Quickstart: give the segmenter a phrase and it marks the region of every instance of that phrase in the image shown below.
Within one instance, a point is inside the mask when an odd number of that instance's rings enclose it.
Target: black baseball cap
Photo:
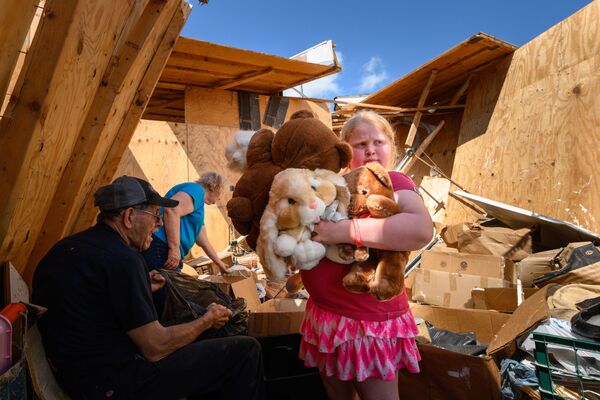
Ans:
[[[100,187],[94,194],[95,204],[102,211],[110,211],[142,204],[146,204],[157,205],[168,208],[177,206],[180,203],[176,200],[164,198],[145,180],[138,178],[123,175],[115,180],[111,184]]]

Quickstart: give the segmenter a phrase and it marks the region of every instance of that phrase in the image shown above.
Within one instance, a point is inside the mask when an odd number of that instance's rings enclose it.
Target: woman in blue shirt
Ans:
[[[149,268],[154,269],[162,268],[172,270],[180,270],[183,258],[187,255],[194,243],[198,244],[206,254],[219,268],[224,273],[228,272],[228,266],[221,260],[208,238],[204,222],[204,204],[215,204],[220,198],[224,184],[224,178],[216,172],[207,172],[194,182],[187,182],[176,185],[167,192],[165,197],[180,201],[177,207],[163,209],[164,224],[153,235],[154,239],[149,249],[143,253]]]

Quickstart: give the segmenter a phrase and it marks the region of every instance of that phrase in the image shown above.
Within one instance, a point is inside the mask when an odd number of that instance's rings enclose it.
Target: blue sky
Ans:
[[[342,65],[342,72],[317,82],[306,96],[326,98],[370,93],[387,85],[476,33],[483,32],[513,44],[521,46],[591,2],[591,0],[499,0],[495,1],[453,0],[410,1],[402,0],[348,0],[344,1],[316,0],[293,1],[285,0],[209,0],[209,4],[201,5],[195,0],[188,0],[194,7],[182,32],[183,36],[285,57],[290,57],[325,40],[333,40]]]

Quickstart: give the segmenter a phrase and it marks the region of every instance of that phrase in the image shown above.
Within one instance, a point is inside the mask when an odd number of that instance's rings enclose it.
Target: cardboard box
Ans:
[[[461,233],[468,231],[472,224],[470,223],[457,223],[459,224],[448,225],[443,228],[440,235],[446,244],[450,247],[458,247],[458,238]]]
[[[247,310],[256,310],[261,305],[254,279],[250,277],[230,276],[208,275],[204,275],[199,278],[214,283],[222,289],[227,294],[234,298],[243,298],[246,300]]]
[[[509,358],[514,354],[517,348],[516,344],[516,340],[519,336],[533,328],[537,323],[550,317],[550,312],[547,302],[547,298],[554,293],[561,285],[549,285],[539,290],[528,298],[515,310],[506,323],[498,332],[492,340],[487,350],[488,354],[494,354],[498,359]]]
[[[473,303],[475,309],[492,310],[508,313],[512,313],[517,307],[517,288],[476,288],[471,291]],[[523,288],[523,298],[526,299],[536,292],[539,289],[531,288]]]
[[[206,256],[201,256],[194,258],[186,258],[185,262],[189,265],[195,269],[200,273],[207,274],[205,273],[217,275],[220,271],[216,264],[214,264],[210,258]],[[227,265],[233,265],[233,253],[228,251],[218,252],[218,257]]]
[[[433,400],[488,399],[496,400],[501,398],[500,387],[500,374],[493,357],[488,355],[481,357],[472,356],[453,352],[433,346],[418,344],[421,357],[420,374],[412,374],[400,369],[398,383],[400,398]],[[411,305],[413,315],[427,320],[435,326],[455,332],[473,331],[480,342],[490,341],[511,316],[491,311],[441,308],[422,305]]]
[[[555,261],[555,259],[562,249],[556,249],[532,254],[526,258],[516,263],[517,276],[521,280],[523,287],[529,287],[533,286],[533,280],[559,268]]]
[[[458,237],[458,247],[459,252],[476,254],[481,254],[498,255],[516,261],[522,260],[531,254],[531,248],[532,242],[530,233],[530,229],[526,228],[515,230],[509,228],[499,227],[484,227],[475,223],[468,231],[461,232]]]
[[[415,271],[414,281],[412,287],[412,300],[428,304],[447,307],[462,308],[473,308],[473,304],[471,296],[471,292],[474,288],[483,287],[510,287],[511,283],[502,279],[480,276],[423,269],[419,268]]]
[[[449,252],[423,251],[420,268],[428,270],[442,271],[448,273],[456,273],[511,280],[512,274],[509,270],[508,277],[505,271],[505,263],[504,258],[498,256],[486,255],[480,255]]]
[[[304,316],[306,304],[306,300],[292,299],[272,299],[260,304],[258,308],[249,314],[249,335],[258,337],[294,333],[299,333],[299,329]]]

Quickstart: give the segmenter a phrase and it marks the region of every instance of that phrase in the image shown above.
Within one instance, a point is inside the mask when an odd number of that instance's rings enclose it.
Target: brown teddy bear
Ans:
[[[354,263],[343,279],[343,285],[348,291],[360,293],[369,292],[378,300],[388,300],[401,293],[404,285],[404,270],[408,261],[409,251],[393,251],[377,249],[370,249],[368,258],[364,261]],[[399,207],[394,198],[394,193],[391,180],[387,171],[379,163],[368,163],[367,165],[357,168],[344,176],[347,182],[351,197],[348,212],[350,218],[361,218],[365,217],[384,218],[399,213]]]
[[[227,204],[227,213],[237,231],[246,236],[246,241],[250,247],[255,248],[260,231],[260,219],[269,200],[269,192],[274,176],[286,168],[301,168],[313,170],[319,168],[337,172],[349,165],[352,155],[351,147],[339,139],[331,129],[314,117],[310,111],[302,110],[293,114],[291,119],[282,125],[276,134],[267,129],[261,129],[253,135],[247,149],[246,170],[236,184],[232,199]]]

